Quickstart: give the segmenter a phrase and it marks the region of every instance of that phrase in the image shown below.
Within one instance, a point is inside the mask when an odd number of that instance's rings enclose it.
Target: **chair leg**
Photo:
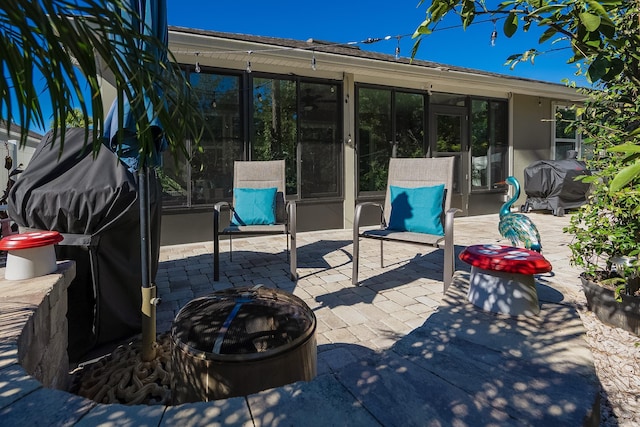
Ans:
[[[383,240],[380,240],[380,267],[383,268],[384,268],[383,259]]]
[[[214,248],[213,270],[214,276],[214,281],[219,281],[219,213],[216,211],[214,211],[214,222],[213,226],[214,230],[213,242]]]
[[[290,255],[291,251],[290,250],[290,246],[289,244],[290,234],[288,230],[286,232],[286,250],[287,262],[290,262]]]
[[[455,255],[454,232],[454,217],[456,212],[461,211],[456,208],[451,208],[446,212],[445,219],[444,257],[443,286],[443,293],[446,293],[448,288],[453,283],[453,276],[455,269]]]
[[[296,235],[295,231],[290,234],[291,244],[291,248],[289,252],[290,256],[290,276],[291,280],[295,282],[298,278],[297,271],[297,252],[296,239]]]
[[[358,286],[358,281],[359,259],[359,236],[358,232],[354,229],[353,242],[353,248],[352,271],[352,286]]]
[[[297,226],[297,209],[295,201],[291,201],[287,206],[287,213],[288,217],[287,228],[287,245],[289,248],[289,234],[291,241],[291,249],[288,251],[290,267],[290,279],[295,282],[298,278],[297,269],[297,244],[296,240]]]
[[[232,240],[233,238],[231,232],[229,235],[229,251],[230,261],[234,261],[232,259]]]
[[[454,267],[454,261],[455,263],[454,256],[453,245],[445,245],[444,252],[444,263],[443,280],[444,288],[443,292],[445,293],[452,282]]]

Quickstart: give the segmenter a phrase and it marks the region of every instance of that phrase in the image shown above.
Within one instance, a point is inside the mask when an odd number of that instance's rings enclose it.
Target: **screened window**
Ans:
[[[425,148],[425,110],[424,106],[425,102],[425,98],[423,94],[397,92],[395,98],[395,121],[396,137],[394,142],[397,146],[397,151],[395,157],[425,157],[426,153]]]
[[[234,161],[243,159],[243,130],[241,116],[240,87],[240,76],[214,74],[202,72],[189,74],[189,79],[208,124],[207,131],[202,138],[199,151],[188,144],[191,158],[189,162],[182,155],[177,161],[166,155],[163,170],[159,173],[163,179],[163,206],[187,206],[210,205],[230,195]]]
[[[471,117],[471,190],[485,190],[492,189],[496,183],[505,180],[508,169],[508,132],[507,128],[508,118],[508,107],[506,101],[472,100],[471,105],[472,112]]]
[[[384,192],[387,180],[387,165],[390,157],[417,157],[451,155],[456,157],[456,177],[453,190],[478,191],[495,189],[495,183],[505,180],[508,169],[508,102],[504,100],[480,99],[457,94],[441,93],[430,94],[383,87],[370,87],[363,85],[356,87],[357,102],[356,106],[358,171],[358,192]],[[466,179],[468,175],[472,184],[467,188]],[[465,156],[470,147],[470,157]]]
[[[290,80],[259,78],[253,78],[253,118],[251,160],[286,160],[287,195],[297,194],[297,106],[296,81]]]
[[[232,194],[234,160],[286,160],[287,195],[302,198],[341,197],[341,154],[342,145],[341,108],[342,87],[340,83],[320,82],[306,82],[296,78],[274,78],[251,74],[222,74],[201,68],[200,73],[190,72],[189,79],[207,122],[206,130],[198,149],[187,141],[189,159],[182,155],[176,160],[166,153],[163,168],[159,172],[163,190],[163,206],[168,207],[192,207],[211,205],[218,201],[229,200]]]
[[[341,117],[340,88],[337,84],[268,78],[253,78],[253,119],[252,160],[284,159],[286,163],[287,195],[297,194],[300,199],[318,197],[340,197],[341,167]]]
[[[379,192],[385,190],[387,179],[389,157],[425,157],[426,153],[425,134],[425,94],[419,93],[402,92],[394,89],[384,88],[358,87],[357,93],[358,165],[359,163],[358,182],[360,192]]]
[[[388,163],[392,153],[392,144],[391,91],[386,89],[360,88],[358,92],[358,137],[359,191],[383,191],[387,181]]]
[[[300,85],[300,113],[299,118],[300,140],[299,144],[300,160],[300,192],[302,198],[317,197],[334,197],[340,195],[341,159],[341,137],[342,129],[340,125],[342,115],[339,90],[338,85],[303,82]]]

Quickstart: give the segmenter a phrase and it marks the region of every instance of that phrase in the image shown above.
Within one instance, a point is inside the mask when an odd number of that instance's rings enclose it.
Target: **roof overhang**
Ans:
[[[200,64],[221,68],[244,70],[248,60],[252,65],[252,69],[268,71],[278,70],[282,73],[311,77],[320,76],[341,79],[344,74],[353,74],[356,80],[397,78],[406,84],[428,90],[457,93],[482,94],[489,96],[506,96],[516,94],[543,97],[566,101],[578,101],[585,98],[575,88],[547,82],[510,76],[419,60],[411,61],[407,58],[398,59],[394,56],[365,51],[349,46],[328,45],[284,39],[205,31],[174,27],[169,28],[169,46],[177,61],[181,63],[194,64],[197,60]],[[318,66],[318,72],[311,69],[311,59],[314,55]]]

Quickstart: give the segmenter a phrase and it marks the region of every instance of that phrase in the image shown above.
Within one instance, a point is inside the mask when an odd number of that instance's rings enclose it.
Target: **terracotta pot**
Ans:
[[[606,288],[582,276],[581,277],[583,288],[587,301],[588,307],[602,322],[612,326],[622,328],[640,337],[640,297],[636,297],[627,295],[622,295],[622,302],[615,301],[614,291]]]

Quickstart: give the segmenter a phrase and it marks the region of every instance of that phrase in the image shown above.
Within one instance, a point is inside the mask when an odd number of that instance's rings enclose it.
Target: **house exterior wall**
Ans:
[[[358,154],[355,146],[357,129],[355,109],[356,85],[361,84],[387,86],[417,91],[447,93],[504,100],[509,104],[509,172],[522,182],[524,168],[534,160],[551,159],[552,136],[551,131],[552,103],[575,98],[576,90],[557,85],[444,66],[411,64],[407,61],[395,61],[389,56],[382,57],[376,54],[369,57],[354,49],[355,55],[326,53],[318,50],[313,53],[317,60],[317,70],[310,67],[311,52],[303,46],[299,48],[268,49],[273,39],[238,35],[227,37],[223,34],[189,29],[170,29],[169,45],[178,63],[193,66],[197,60],[201,66],[244,73],[249,58],[254,72],[285,76],[292,75],[315,79],[342,81],[344,107],[342,115],[342,195],[340,200],[298,200],[298,231],[306,231],[336,228],[351,228],[353,221],[354,207],[359,197],[357,188]],[[163,214],[161,244],[165,245],[207,240],[212,236],[212,210],[202,206],[179,210],[165,210]],[[496,212],[507,195],[499,191],[470,194],[467,200],[468,205],[467,214],[474,215]],[[112,99],[107,96],[106,102],[110,105]],[[108,95],[113,96],[113,90],[107,90]],[[518,203],[524,203],[524,193]],[[274,44],[283,47],[279,40]]]

